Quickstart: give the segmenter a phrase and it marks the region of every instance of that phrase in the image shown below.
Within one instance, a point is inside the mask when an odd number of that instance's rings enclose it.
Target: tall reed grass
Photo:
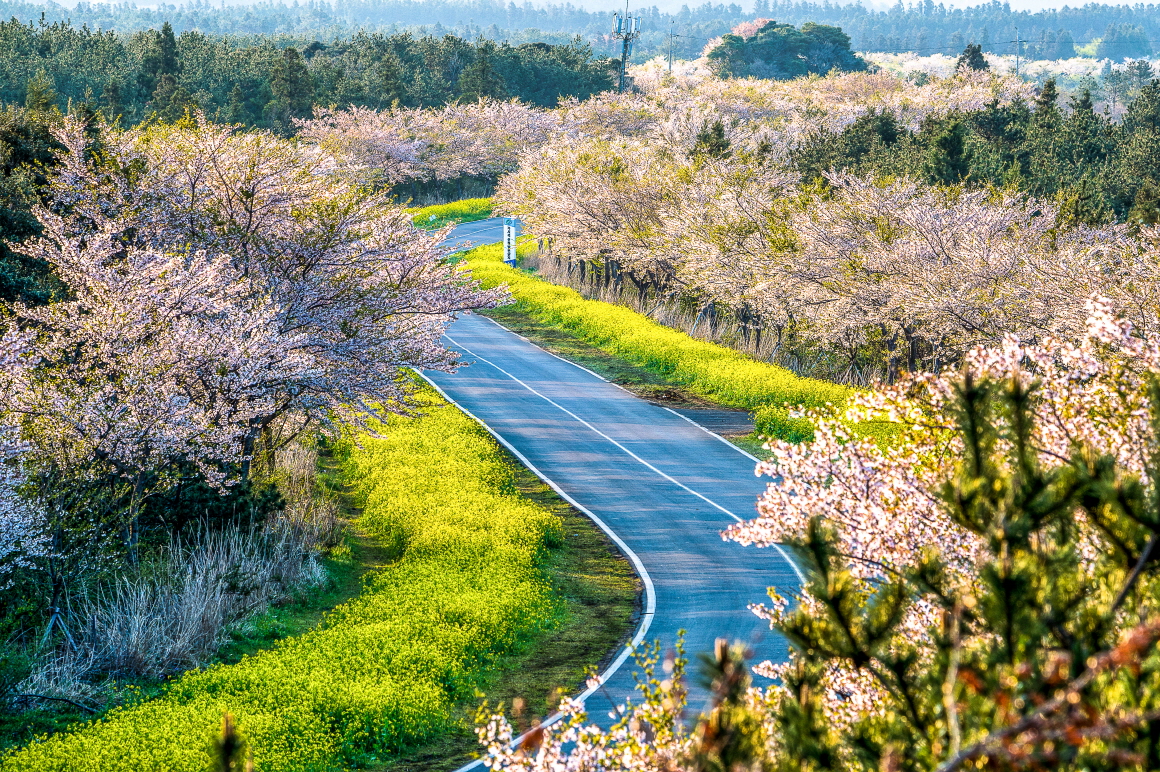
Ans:
[[[277,453],[273,472],[286,506],[278,516],[258,527],[234,527],[218,532],[208,532],[186,541],[173,541],[153,559],[105,584],[90,588],[71,599],[65,620],[70,633],[69,640],[31,651],[31,674],[12,689],[13,694],[37,697],[15,697],[17,708],[50,698],[65,698],[87,705],[102,703],[114,678],[159,679],[206,664],[229,639],[232,628],[268,608],[324,584],[329,579],[320,559],[320,551],[339,542],[342,531],[337,502],[316,486],[317,451],[295,443]]]

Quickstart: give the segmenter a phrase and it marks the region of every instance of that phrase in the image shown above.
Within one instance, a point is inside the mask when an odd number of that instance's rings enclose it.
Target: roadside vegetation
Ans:
[[[723,406],[753,411],[758,433],[789,440],[803,440],[813,436],[810,422],[790,417],[787,405],[802,405],[814,408],[845,404],[851,388],[799,376],[782,367],[757,361],[733,349],[692,338],[683,332],[662,325],[626,307],[584,298],[575,290],[546,282],[531,274],[504,265],[501,245],[486,245],[463,254],[475,278],[488,288],[505,284],[511,292],[517,308],[536,320],[561,328],[593,346],[680,387],[695,396]],[[527,254],[535,247],[530,243],[521,247]]]
[[[350,438],[333,449],[359,514],[354,527],[373,540],[384,567],[365,576],[363,593],[326,614],[319,627],[298,636],[275,641],[269,649],[177,677],[154,699],[114,709],[101,719],[10,752],[0,763],[0,769],[84,770],[205,769],[211,740],[228,712],[261,770],[338,769],[352,765],[381,766],[399,752],[419,753],[423,743],[440,738],[447,753],[465,754],[474,746],[465,719],[479,689],[489,686],[505,665],[524,671],[507,693],[526,687],[530,710],[544,708],[582,683],[584,664],[596,664],[628,632],[636,592],[626,562],[616,560],[590,524],[573,515],[564,519],[520,493],[518,486],[537,488],[473,421],[425,390],[421,399],[422,418],[391,417],[381,437]],[[534,648],[535,638],[548,631],[570,631],[569,639]],[[519,658],[531,653],[535,664]]]
[[[458,224],[486,219],[492,217],[492,198],[473,198],[448,203],[408,209],[408,213],[412,216],[412,222],[418,227],[431,230],[452,224]]]

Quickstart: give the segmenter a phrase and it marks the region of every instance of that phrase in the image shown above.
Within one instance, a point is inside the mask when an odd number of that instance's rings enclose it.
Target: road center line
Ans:
[[[588,422],[488,359],[477,354],[445,333],[444,337],[450,342],[478,360],[487,364],[526,389],[568,415],[587,428],[617,447],[638,462],[665,479],[709,504],[740,523],[745,521],[734,513],[672,477],[645,460],[623,445]],[[806,584],[806,578],[796,563],[780,544],[771,545],[791,568],[802,584]]]
[[[634,459],[660,476],[704,501],[739,522],[745,522],[742,518],[654,466],[614,439],[574,413],[532,387],[528,384],[489,360],[475,353],[445,334],[446,339],[480,361],[484,362],[522,386],[530,392],[543,399],[589,429],[617,447]]]

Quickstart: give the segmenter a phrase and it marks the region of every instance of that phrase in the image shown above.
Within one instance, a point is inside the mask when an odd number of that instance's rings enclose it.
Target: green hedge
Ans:
[[[390,546],[398,559],[369,579],[361,596],[331,612],[320,628],[237,663],[184,674],[159,699],[112,711],[106,717],[7,754],[0,763],[2,770],[93,772],[209,769],[209,744],[227,710],[236,717],[239,730],[252,747],[257,770],[338,770],[365,763],[433,737],[450,726],[452,702],[472,695],[502,654],[518,650],[536,633],[557,623],[562,613],[538,567],[546,546],[560,538],[559,519],[517,495],[510,466],[489,436],[466,416],[432,397],[423,418],[391,420],[384,439],[364,437],[346,449],[346,472],[364,509],[357,525]]]
[[[829,382],[801,377],[784,368],[759,361],[724,346],[702,341],[663,325],[625,307],[583,298],[578,292],[540,279],[502,264],[502,245],[487,245],[463,254],[474,276],[487,287],[507,283],[518,307],[539,321],[564,329],[594,346],[652,372],[720,405],[753,411],[758,433],[799,442],[812,437],[812,427],[806,420],[788,418],[787,404],[821,408],[828,404],[843,405],[853,390]]]
[[[449,224],[455,224],[476,221],[492,217],[492,198],[474,198],[444,204],[406,210],[412,215],[412,221],[416,226],[427,229],[434,229]]]

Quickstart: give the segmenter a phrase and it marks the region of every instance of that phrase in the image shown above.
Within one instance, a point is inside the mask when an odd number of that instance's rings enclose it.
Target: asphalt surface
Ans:
[[[457,250],[486,244],[503,242],[503,218],[489,218],[489,219],[468,223],[456,226],[444,244]]]
[[[447,396],[480,420],[527,464],[612,534],[637,565],[648,590],[635,636],[671,647],[682,629],[688,654],[712,651],[716,637],[747,642],[756,661],[786,659],[786,643],[746,608],[748,604],[768,601],[767,588],[774,587],[787,597],[796,591],[801,577],[785,553],[776,548],[760,549],[723,541],[719,533],[728,525],[755,515],[755,501],[769,479],[755,477],[753,457],[673,411],[648,403],[583,368],[559,359],[484,317],[468,314],[450,325],[447,343],[460,351],[467,366],[452,374],[430,372],[425,375]],[[634,695],[633,662],[629,660],[610,674],[602,689],[587,698],[590,718],[607,725],[611,705]],[[707,695],[693,684],[689,706],[699,712]],[[466,237],[482,244],[478,230]]]

